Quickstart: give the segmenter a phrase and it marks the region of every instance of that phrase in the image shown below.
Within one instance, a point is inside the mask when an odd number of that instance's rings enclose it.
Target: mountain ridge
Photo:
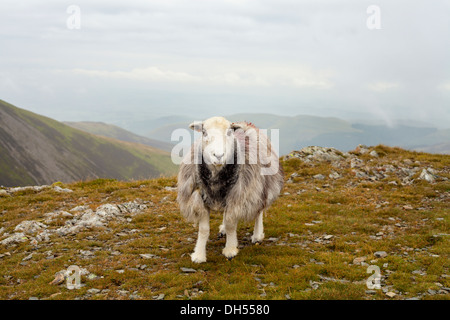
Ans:
[[[154,148],[141,146],[137,144],[132,145],[123,141],[108,139],[75,129],[57,121],[14,106],[0,99],[0,185],[11,186],[31,184],[47,184],[57,181],[68,182],[93,178],[100,178],[131,179],[157,177],[161,175],[171,175],[175,173],[176,167],[170,160],[170,156],[167,152]]]

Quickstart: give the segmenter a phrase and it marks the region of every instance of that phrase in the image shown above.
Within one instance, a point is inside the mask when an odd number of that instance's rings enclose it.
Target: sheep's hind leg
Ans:
[[[257,244],[262,242],[264,238],[263,218],[263,211],[261,211],[258,215],[255,221],[255,224],[253,234],[251,238],[252,243],[253,243]]]
[[[228,259],[231,259],[237,255],[239,250],[238,251],[237,245],[238,247],[237,234],[237,223],[238,221],[233,219],[232,221],[225,219],[224,222],[225,222],[226,242],[225,248],[224,248],[222,252],[224,256]]]
[[[201,263],[206,262],[206,244],[209,237],[210,228],[209,221],[209,215],[204,215],[199,221],[199,229],[197,242],[194,251],[191,255],[191,258],[192,262],[197,263]]]

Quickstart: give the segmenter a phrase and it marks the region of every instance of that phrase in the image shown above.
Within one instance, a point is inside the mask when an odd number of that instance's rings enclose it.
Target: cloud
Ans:
[[[372,91],[379,92],[383,92],[390,91],[396,89],[400,87],[400,84],[396,82],[385,82],[381,81],[379,82],[375,82],[367,85],[368,89]]]
[[[289,115],[303,113],[336,116],[369,112],[375,105],[380,111],[377,117],[416,118],[448,126],[450,122],[448,109],[450,69],[446,67],[450,53],[449,43],[441,39],[450,39],[449,0],[435,0],[432,5],[425,2],[379,0],[382,30],[368,30],[366,23],[368,16],[366,9],[372,2],[344,0],[338,2],[331,0],[214,0],[149,0],[107,1],[81,0],[65,4],[58,0],[31,0],[27,1],[3,0],[0,4],[0,71],[0,98],[38,111],[45,110],[48,116],[70,112],[79,114],[79,118],[91,119],[94,104],[98,115],[115,104],[118,111],[126,103],[129,114],[148,104],[150,113],[186,113],[185,105],[190,104],[190,112],[201,112],[200,106],[221,105],[247,112],[274,112]],[[81,30],[69,30],[65,24],[70,15],[65,11],[71,3],[81,8]],[[436,94],[437,89],[446,94]]]
[[[111,79],[121,79],[143,81],[151,81],[174,82],[199,82],[200,78],[187,73],[181,72],[176,72],[168,70],[163,70],[157,67],[149,67],[145,68],[134,68],[129,71],[117,71],[97,70],[93,70],[76,68],[68,71],[76,75],[84,75],[92,77],[106,78]],[[65,72],[61,70],[57,71]]]
[[[444,91],[450,91],[450,81],[446,81],[448,82],[444,82],[438,86],[438,89]]]
[[[293,67],[288,71],[286,66],[281,67],[260,65],[256,64],[251,67],[247,66],[243,68],[214,68],[207,68],[209,72],[200,72],[200,68],[195,72],[190,72],[169,70],[161,67],[153,66],[142,68],[134,68],[128,71],[120,71],[96,70],[76,68],[67,70],[56,70],[56,72],[106,79],[126,80],[150,82],[171,83],[180,83],[207,86],[225,86],[246,87],[250,86],[259,87],[288,87],[305,88],[328,89],[334,87],[331,81],[332,73],[328,71],[313,71],[309,68],[301,67]]]

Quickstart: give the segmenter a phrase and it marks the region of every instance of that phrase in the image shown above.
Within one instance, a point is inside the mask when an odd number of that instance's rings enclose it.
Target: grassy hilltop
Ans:
[[[197,229],[182,220],[176,202],[176,178],[163,178],[141,181],[124,182],[103,179],[67,184],[58,183],[42,188],[6,188],[0,190],[0,299],[144,299],[450,299],[450,243],[449,239],[450,185],[450,156],[411,152],[396,148],[378,146],[373,148],[360,147],[348,154],[332,149],[311,148],[289,154],[282,160],[286,183],[281,195],[265,215],[265,241],[260,245],[251,245],[252,224],[240,223],[238,233],[241,248],[237,257],[228,262],[221,253],[225,240],[215,237],[222,217],[216,213],[212,213],[210,241],[207,246],[207,263],[198,265],[191,262],[189,256],[195,245]],[[82,273],[80,289],[68,290],[60,273],[72,265],[80,266]],[[381,272],[381,290],[366,288],[368,265],[377,265]]]

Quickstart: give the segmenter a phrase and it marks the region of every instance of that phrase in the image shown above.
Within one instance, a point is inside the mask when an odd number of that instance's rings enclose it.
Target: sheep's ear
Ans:
[[[240,122],[235,122],[237,123],[232,123],[230,127],[231,127],[232,130],[244,129],[244,124]]]
[[[201,121],[196,121],[192,122],[189,126],[189,128],[195,131],[202,132],[203,128],[203,122]]]

